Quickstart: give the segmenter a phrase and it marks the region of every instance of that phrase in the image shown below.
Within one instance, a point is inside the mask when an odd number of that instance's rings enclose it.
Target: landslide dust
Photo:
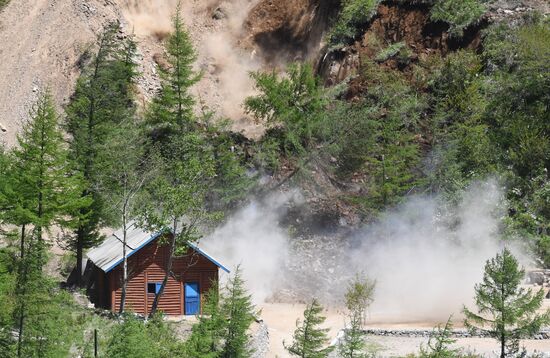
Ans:
[[[159,87],[157,66],[163,59],[164,50],[162,43],[171,29],[171,19],[178,0],[156,1],[150,0],[13,0],[0,14],[0,125],[7,131],[0,134],[0,139],[11,146],[39,90],[49,88],[60,107],[68,102],[80,70],[77,65],[79,55],[87,48],[91,47],[106,24],[112,21],[120,21],[124,32],[135,36],[138,41],[138,59],[142,75],[139,80],[140,102],[145,105]],[[197,70],[202,71],[203,77],[193,90],[199,99],[196,110],[199,114],[205,107],[215,111],[218,116],[230,118],[234,130],[256,139],[264,130],[244,114],[242,103],[245,98],[255,92],[248,72],[271,66],[280,66],[291,60],[310,58],[317,53],[330,12],[337,0],[306,0],[273,2],[268,0],[182,0],[182,14],[198,53]]]

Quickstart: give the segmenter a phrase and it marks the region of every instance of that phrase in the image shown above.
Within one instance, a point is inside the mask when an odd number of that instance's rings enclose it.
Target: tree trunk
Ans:
[[[175,250],[176,240],[176,234],[177,224],[174,222],[173,230],[171,234],[172,236],[170,241],[169,256],[166,266],[166,269],[164,278],[159,291],[155,296],[152,307],[149,317],[151,317],[156,313],[158,306],[159,301],[162,294],[167,283],[170,273],[172,269],[173,259]]]
[[[127,226],[126,219],[124,216],[123,221],[123,238],[122,242],[123,246],[123,271],[121,300],[119,310],[120,315],[124,312],[125,304],[127,289],[128,278],[127,251]]]
[[[501,336],[500,342],[501,340],[501,353],[500,358],[506,358],[505,355],[505,336],[503,333]]]
[[[82,264],[83,254],[84,230],[82,226],[80,226],[77,231],[76,246],[76,281],[77,286],[80,287],[82,284]]]
[[[21,300],[24,293],[24,275],[25,270],[26,272],[25,265],[23,261],[25,257],[25,225],[22,225],[21,232],[20,254],[21,266],[19,272],[20,277],[19,280],[20,280],[17,288],[18,292],[22,294],[19,298]],[[25,306],[23,300],[21,303],[19,314],[18,340],[17,351],[17,357],[20,358],[22,357],[22,348],[24,329],[24,314]]]

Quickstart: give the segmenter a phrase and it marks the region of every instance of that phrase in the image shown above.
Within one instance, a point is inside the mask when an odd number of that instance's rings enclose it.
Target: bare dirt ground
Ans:
[[[296,326],[296,319],[303,319],[304,304],[272,303],[265,303],[258,306],[261,310],[261,316],[268,328],[270,344],[270,349],[267,357],[289,357],[283,345],[283,340],[289,344],[292,340],[292,334]],[[367,341],[379,349],[379,357],[399,357],[418,352],[421,345],[427,343],[428,337],[394,337],[369,335]],[[420,321],[398,322],[389,322],[377,312],[370,312],[366,329],[381,329],[402,330],[431,329],[442,322],[424,322]],[[454,346],[470,352],[474,352],[492,358],[499,347],[497,341],[487,338],[458,338]],[[324,311],[326,318],[324,327],[329,329],[329,336],[334,339],[344,324],[344,317],[340,309],[330,308]],[[550,340],[525,340],[520,343],[531,353],[540,352],[550,353]],[[463,328],[461,319],[455,319],[454,328]],[[546,300],[545,307],[550,309],[550,300]]]
[[[38,91],[49,88],[58,103],[66,103],[75,83],[79,73],[76,63],[79,56],[89,43],[93,42],[97,34],[108,21],[118,18],[115,9],[109,5],[110,1],[91,0],[87,1],[77,0],[13,0],[0,14],[0,123],[7,131],[0,134],[0,140],[4,140],[9,146],[14,143],[16,133],[26,118],[31,105]]]
[[[137,41],[141,77],[138,84],[141,95],[141,102],[144,106],[158,88],[157,62],[165,52],[162,43],[171,29],[171,18],[176,8],[177,0],[156,1],[146,0],[13,0],[0,14],[0,127],[0,140],[10,146],[15,143],[16,134],[26,119],[31,106],[39,92],[49,88],[60,108],[67,103],[80,72],[77,65],[79,57],[85,49],[91,47],[107,23],[120,20],[124,33],[134,34]],[[241,40],[247,36],[243,25],[250,10],[259,0],[182,0],[182,14],[198,53],[196,68],[203,73],[202,81],[195,86],[194,91],[198,98],[197,113],[206,105],[220,116],[233,119],[233,129],[252,137],[258,136],[263,132],[262,128],[245,116],[242,106],[243,99],[254,93],[253,84],[249,77],[249,72],[261,68],[261,61],[255,57],[254,49],[243,50],[240,45]]]

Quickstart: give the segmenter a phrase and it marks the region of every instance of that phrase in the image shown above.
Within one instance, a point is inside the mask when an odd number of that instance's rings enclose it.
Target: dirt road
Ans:
[[[302,318],[305,305],[299,304],[267,303],[259,306],[262,312],[261,316],[269,328],[270,348],[268,357],[290,357],[283,347],[283,340],[290,344],[297,319]],[[417,353],[421,345],[426,343],[428,339],[424,337],[397,337],[375,336],[368,336],[368,341],[378,348],[380,357],[400,357],[412,353]],[[484,338],[458,338],[454,347],[481,354],[490,357],[496,356],[499,345],[495,340]],[[403,329],[429,329],[436,326],[439,322],[403,322],[381,323],[385,320],[374,312],[366,328]],[[343,314],[337,309],[328,309],[324,313],[327,318],[324,327],[329,328],[329,337],[334,338],[342,327],[344,322]],[[542,352],[550,354],[550,340],[525,340],[520,343],[531,353]],[[462,323],[458,319],[454,326],[461,329]]]

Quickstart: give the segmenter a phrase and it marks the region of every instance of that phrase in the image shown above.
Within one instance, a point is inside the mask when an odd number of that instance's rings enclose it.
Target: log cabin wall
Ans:
[[[145,315],[150,312],[155,295],[154,293],[147,293],[147,283],[163,283],[166,263],[168,259],[169,249],[167,245],[158,245],[156,239],[128,258],[128,274],[129,278],[126,297],[126,310]],[[185,306],[184,283],[194,282],[199,284],[201,302],[214,283],[218,281],[218,267],[205,257],[190,248],[186,255],[174,259],[173,268],[174,277],[170,276],[159,302],[158,310],[168,315],[183,315]],[[122,290],[122,263],[106,274],[109,286],[110,298],[110,309],[115,312],[119,309]]]

